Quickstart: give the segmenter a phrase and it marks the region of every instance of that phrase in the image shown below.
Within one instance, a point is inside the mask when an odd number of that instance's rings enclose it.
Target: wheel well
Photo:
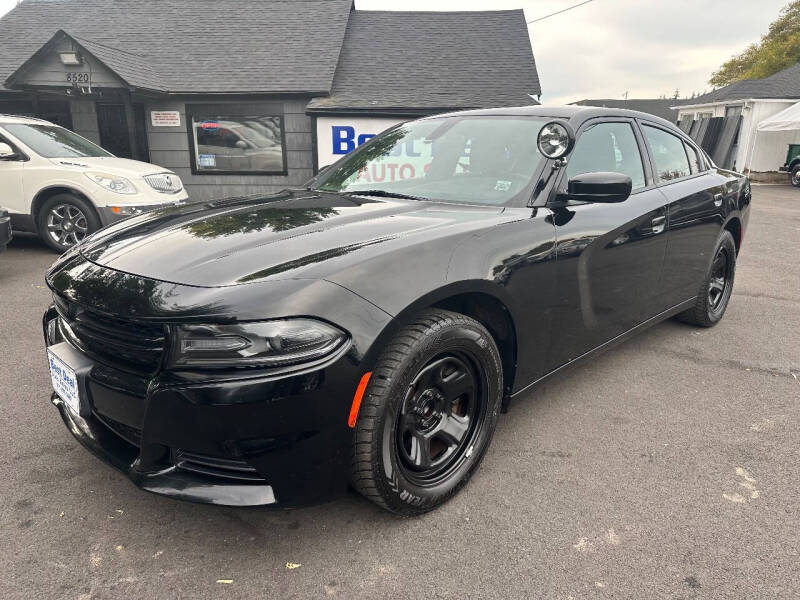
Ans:
[[[732,235],[734,239],[736,250],[737,255],[738,255],[741,243],[741,235],[742,231],[741,226],[741,222],[738,218],[734,217],[725,225],[725,230],[729,231]]]
[[[503,370],[504,391],[507,395],[513,387],[516,365],[517,345],[515,327],[509,311],[500,300],[487,294],[479,293],[464,293],[438,301],[433,307],[440,308],[466,315],[480,322],[491,334],[500,352]]]
[[[791,161],[789,168],[791,171],[795,167],[800,164],[800,158],[796,158]]]
[[[51,187],[40,191],[34,198],[31,209],[31,215],[33,219],[33,225],[38,230],[38,223],[39,213],[44,203],[55,195],[64,194],[71,195],[86,201],[90,208],[96,213],[94,206],[90,199],[83,194],[69,187]]]

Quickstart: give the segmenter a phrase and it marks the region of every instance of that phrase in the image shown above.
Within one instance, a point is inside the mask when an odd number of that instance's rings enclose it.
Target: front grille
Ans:
[[[180,469],[216,478],[259,483],[264,483],[265,479],[250,465],[245,461],[215,457],[188,452],[183,450],[175,449],[172,453],[172,463]]]
[[[181,180],[177,175],[168,173],[162,173],[158,174],[150,175],[144,177],[144,180],[154,189],[159,192],[173,194],[180,192],[183,188]]]
[[[153,375],[160,367],[165,348],[165,330],[162,324],[142,324],[100,314],[57,297],[55,303],[59,318],[60,332],[65,339],[78,349],[100,362],[111,365],[124,371],[140,375]]]

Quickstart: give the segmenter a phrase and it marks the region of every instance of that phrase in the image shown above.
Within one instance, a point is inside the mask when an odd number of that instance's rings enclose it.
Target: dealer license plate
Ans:
[[[48,349],[49,365],[53,387],[58,396],[62,399],[72,412],[79,415],[80,405],[80,397],[77,377],[74,370],[67,365]]]

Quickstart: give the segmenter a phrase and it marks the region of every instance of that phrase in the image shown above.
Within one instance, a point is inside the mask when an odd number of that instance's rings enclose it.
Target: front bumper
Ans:
[[[114,211],[111,205],[107,206],[98,207],[98,213],[101,223],[104,227],[113,223],[121,221],[136,215],[132,214],[120,214]],[[169,202],[143,205],[132,205],[133,208],[141,209],[140,214],[154,210],[175,206],[185,202],[185,198],[181,200],[177,199]],[[120,203],[120,207],[125,206]]]
[[[161,373],[150,378],[131,374],[92,359],[65,341],[52,322],[58,315],[53,307],[43,316],[46,345],[68,364],[85,364],[78,375],[85,398],[80,415],[72,412],[56,394],[51,397],[68,429],[87,449],[125,474],[140,489],[181,499],[228,506],[301,506],[326,501],[346,491],[349,478],[352,432],[346,421],[359,373],[346,347],[318,368],[279,375],[241,376],[235,379],[194,374]]]
[[[139,488],[158,494],[191,501],[230,506],[251,506],[276,504],[276,499],[272,487],[267,485],[238,484],[208,477],[202,477],[182,471],[179,467],[173,465],[154,470],[142,469],[139,463],[139,454],[136,447],[121,438],[94,416],[83,418],[69,410],[54,392],[51,399],[58,408],[65,425],[77,440],[95,455],[122,472]]]

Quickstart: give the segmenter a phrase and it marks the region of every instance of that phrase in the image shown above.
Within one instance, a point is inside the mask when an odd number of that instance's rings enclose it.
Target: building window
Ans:
[[[283,116],[247,115],[230,114],[238,111],[229,110],[224,113],[198,111],[190,114],[188,120],[193,174],[262,174],[279,175],[286,174],[286,155]]]
[[[709,119],[713,117],[713,113],[711,112],[700,112],[698,113],[697,114],[697,119]]]
[[[725,108],[725,117],[734,117],[738,116],[742,114],[742,105],[738,105],[734,106],[729,106]]]

